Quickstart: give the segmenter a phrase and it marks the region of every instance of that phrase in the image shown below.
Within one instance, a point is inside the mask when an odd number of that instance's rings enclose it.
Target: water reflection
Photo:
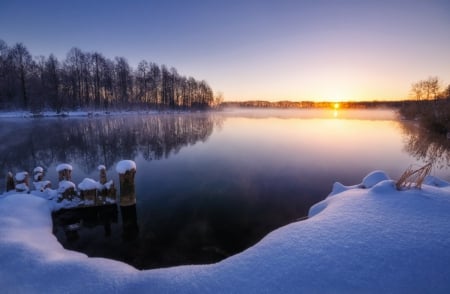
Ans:
[[[407,152],[417,159],[427,162],[431,162],[435,168],[441,169],[446,167],[450,167],[450,140],[445,137],[445,136],[432,133],[425,130],[410,122],[403,122],[402,127],[404,138],[404,147]]]
[[[0,131],[0,141],[3,142],[0,148],[0,170],[5,172],[9,170],[31,170],[37,166],[49,167],[53,164],[64,162],[75,163],[87,173],[94,170],[100,162],[110,167],[116,162],[124,158],[134,158],[139,154],[146,160],[166,158],[172,153],[177,153],[182,148],[200,141],[206,141],[211,134],[217,117],[199,114],[187,114],[183,115],[158,115],[135,117],[116,117],[81,119],[48,119],[28,121],[18,120],[10,120],[2,121],[2,127]]]
[[[103,228],[103,236],[106,238],[111,236],[111,228],[112,224],[117,224],[118,220],[118,213],[116,205],[106,205],[108,206],[94,207],[86,207],[67,210],[63,210],[53,213],[53,232],[64,245],[69,249],[79,250],[80,243],[78,244],[82,230],[98,228],[100,232]],[[82,240],[84,243],[86,240]]]
[[[124,240],[133,240],[137,238],[139,230],[139,228],[137,220],[137,215],[136,204],[128,206],[120,206],[120,208],[122,219],[123,233],[122,235]]]

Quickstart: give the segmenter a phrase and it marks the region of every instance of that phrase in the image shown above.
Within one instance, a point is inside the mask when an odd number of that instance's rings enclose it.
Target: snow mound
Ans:
[[[366,176],[363,178],[362,185],[365,188],[370,188],[381,182],[385,180],[389,180],[390,179],[388,175],[383,171],[378,170],[370,173]]]
[[[327,196],[333,196],[346,191],[357,188],[364,189],[372,188],[373,187],[379,183],[390,179],[389,176],[383,171],[377,170],[370,173],[364,177],[362,183],[357,185],[350,186],[346,186],[336,181],[333,185],[331,193]]]
[[[450,186],[450,183],[448,182],[433,176],[428,175],[424,180],[424,183],[428,185],[439,187],[446,187]]]
[[[103,170],[107,170],[106,169],[105,165],[100,165],[96,168],[100,171]]]
[[[136,164],[134,161],[130,160],[123,160],[119,162],[118,162],[116,166],[116,172],[120,174],[123,174],[127,172],[127,171],[136,170]]]

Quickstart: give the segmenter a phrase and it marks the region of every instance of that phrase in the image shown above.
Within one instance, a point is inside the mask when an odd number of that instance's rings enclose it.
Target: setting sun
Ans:
[[[334,103],[333,108],[337,110],[338,109],[340,108],[340,104],[338,103]]]

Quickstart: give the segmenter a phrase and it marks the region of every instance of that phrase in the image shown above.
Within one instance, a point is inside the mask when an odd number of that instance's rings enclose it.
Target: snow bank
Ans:
[[[132,169],[136,170],[136,165],[134,161],[130,160],[123,160],[119,162],[118,162],[116,166],[116,172],[120,174],[123,174],[127,172],[127,171],[131,171]]]
[[[450,233],[450,184],[444,181],[428,178],[421,190],[416,189],[397,191],[393,180],[378,178],[369,189],[360,185],[348,187],[340,185],[342,189],[311,208],[309,219],[291,224],[272,232],[256,245],[241,253],[216,264],[199,266],[187,266],[145,271],[138,271],[124,263],[98,258],[89,258],[83,254],[65,250],[52,234],[52,226],[48,201],[31,195],[12,195],[0,197],[0,283],[3,293],[219,293],[450,293]]]

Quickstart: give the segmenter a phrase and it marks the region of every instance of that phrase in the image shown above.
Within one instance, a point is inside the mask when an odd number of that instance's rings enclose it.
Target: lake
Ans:
[[[306,217],[310,206],[328,196],[334,182],[338,181],[346,185],[358,184],[366,174],[376,169],[384,170],[395,180],[412,164],[418,167],[430,161],[434,162],[433,175],[450,181],[450,140],[435,137],[419,129],[414,123],[399,121],[394,110],[300,110],[226,109],[220,112],[170,113],[74,118],[0,119],[0,165],[2,173],[26,170],[30,172],[37,166],[45,167],[47,179],[57,188],[56,164],[69,163],[74,167],[72,181],[77,184],[87,177],[98,179],[97,165],[106,164],[108,176],[118,184],[115,166],[121,159],[132,159],[137,163],[136,184],[137,205],[129,207],[112,206],[99,209],[76,210],[54,216],[54,233],[65,248],[83,252],[90,256],[106,257],[124,261],[140,269],[158,268],[186,264],[213,263],[242,251],[256,243],[273,230]],[[6,183],[1,180],[0,191],[4,191]]]

